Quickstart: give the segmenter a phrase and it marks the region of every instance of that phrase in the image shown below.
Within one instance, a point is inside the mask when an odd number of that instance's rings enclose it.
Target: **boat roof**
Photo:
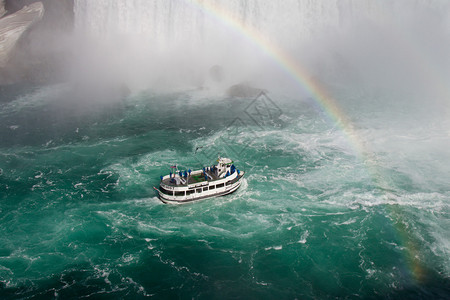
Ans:
[[[218,162],[224,164],[230,164],[234,162],[230,159],[229,158],[225,158],[219,157]]]
[[[163,184],[170,186],[180,186],[194,184],[202,182],[209,182],[205,179],[203,174],[197,174],[193,175],[189,175],[187,179],[186,178],[174,177],[175,182],[170,181],[173,178],[164,178],[162,181]],[[221,179],[215,172],[207,171],[205,172],[209,175],[207,175],[210,180],[211,181],[215,181]],[[179,175],[174,175],[177,176]]]

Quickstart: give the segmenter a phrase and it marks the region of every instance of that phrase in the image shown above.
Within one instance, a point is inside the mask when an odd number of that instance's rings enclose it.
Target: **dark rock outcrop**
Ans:
[[[228,97],[240,97],[244,98],[255,97],[259,95],[260,93],[265,91],[265,90],[258,88],[253,87],[250,85],[246,83],[239,83],[228,88],[227,93]]]

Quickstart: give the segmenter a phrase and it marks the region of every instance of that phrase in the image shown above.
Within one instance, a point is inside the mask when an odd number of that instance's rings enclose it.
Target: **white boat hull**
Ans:
[[[224,196],[232,193],[236,191],[241,185],[244,175],[243,173],[235,178],[233,179],[237,181],[228,185],[225,182],[223,187],[217,188],[210,190],[204,191],[204,189],[210,185],[205,185],[191,189],[196,191],[190,195],[178,196],[168,195],[158,190],[159,198],[163,203],[170,203],[175,204],[186,203],[200,200],[213,197]],[[233,178],[228,181],[228,182],[232,182]],[[197,190],[202,190],[198,193]]]

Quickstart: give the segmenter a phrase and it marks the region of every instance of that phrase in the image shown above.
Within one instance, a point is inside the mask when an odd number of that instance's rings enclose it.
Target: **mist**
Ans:
[[[218,10],[212,13],[189,1],[87,1],[77,0],[75,4],[75,24],[72,59],[70,70],[72,78],[93,81],[114,77],[114,81],[124,82],[133,89],[148,88],[179,89],[186,88],[216,89],[218,93],[233,84],[243,82],[272,91],[293,95],[303,94],[303,86],[285,71],[273,53],[266,52],[265,45],[273,46],[288,57],[294,69],[301,68],[327,89],[342,88],[356,89],[365,93],[393,92],[411,94],[420,98],[427,97],[442,100],[450,94],[445,82],[449,75],[449,4],[444,1],[363,1],[328,1],[324,3],[311,3],[307,1],[287,1],[280,5],[263,1],[216,1],[212,4]],[[220,82],[210,77],[210,69],[214,66],[221,66],[224,75]],[[262,43],[249,34],[256,31],[267,40]]]
[[[47,297],[60,298],[82,297],[139,298],[146,296],[161,298],[311,298],[371,298],[404,299],[449,298],[450,277],[449,203],[450,153],[450,0],[42,0],[39,18],[22,32],[6,68],[0,68],[0,295],[19,298]],[[178,206],[164,205],[157,189],[163,176],[179,170],[200,170],[215,163],[218,154],[229,159],[246,174],[243,183],[235,193]],[[195,184],[177,182],[170,190],[220,191],[215,178],[201,179]],[[0,15],[3,3],[29,4],[36,0],[0,1]],[[0,38],[9,35],[17,27],[11,26]]]

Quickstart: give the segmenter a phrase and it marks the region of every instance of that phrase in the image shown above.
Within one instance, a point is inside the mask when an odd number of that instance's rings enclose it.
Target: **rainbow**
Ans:
[[[333,123],[336,124],[349,140],[357,155],[369,153],[365,147],[364,143],[358,136],[353,128],[352,123],[346,116],[344,112],[340,109],[333,97],[309,75],[306,69],[297,62],[287,53],[280,47],[265,37],[260,31],[245,24],[230,12],[216,2],[218,1],[198,0],[184,0],[190,4],[226,27],[230,28],[244,37],[258,49],[270,57],[286,73],[292,78],[306,91],[311,95],[316,103]]]
[[[195,9],[199,10],[217,22],[241,35],[258,49],[268,56],[306,91],[310,94],[315,102],[327,116],[329,120],[341,130],[355,152],[356,156],[366,165],[373,181],[384,191],[391,190],[388,183],[376,166],[375,161],[375,155],[367,147],[367,143],[357,134],[351,121],[339,107],[336,100],[317,82],[310,76],[305,68],[296,61],[285,51],[277,45],[270,41],[255,28],[245,24],[230,12],[215,1],[203,0],[184,0]],[[394,225],[399,239],[405,247],[407,251],[405,259],[413,279],[417,282],[423,282],[425,275],[425,270],[418,258],[419,249],[418,244],[405,227],[402,217],[401,211],[394,205],[389,205],[388,208],[394,220]],[[394,198],[385,191],[385,200],[389,201]]]

